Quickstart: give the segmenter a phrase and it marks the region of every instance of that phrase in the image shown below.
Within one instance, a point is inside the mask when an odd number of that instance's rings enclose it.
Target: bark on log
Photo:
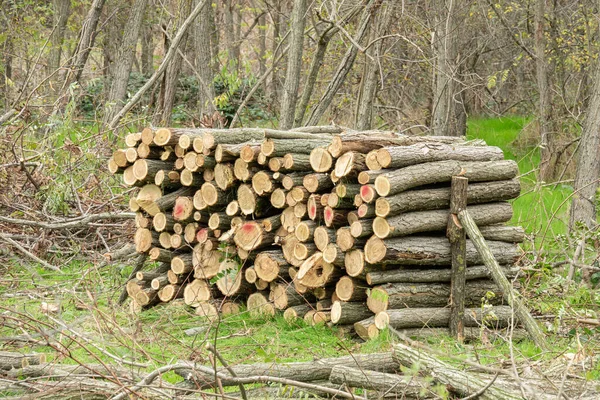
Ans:
[[[310,161],[312,168],[315,172],[326,172],[330,171],[333,165],[333,158],[327,149],[323,147],[317,147],[310,152]]]
[[[268,246],[273,243],[274,237],[274,232],[266,232],[262,226],[255,221],[249,221],[240,226],[234,236],[234,241],[236,245],[244,250],[250,251]]]
[[[335,292],[337,296],[341,301],[348,302],[355,302],[359,301],[361,302],[367,299],[367,291],[368,287],[364,281],[348,276],[342,276],[338,281],[336,285]]]
[[[411,236],[384,240],[372,236],[365,246],[365,260],[372,264],[379,264],[430,265],[438,266],[451,264],[450,250],[450,244],[446,238],[434,237]],[[497,241],[489,241],[489,246],[500,264],[514,264],[520,255],[519,246]],[[467,241],[467,265],[482,264],[482,258],[477,252],[472,242]]]
[[[290,266],[285,258],[284,258],[281,250],[270,250],[261,252],[257,255],[254,264],[254,269],[256,274],[259,278],[269,282],[275,281],[278,277],[285,278],[289,276],[288,270]]]
[[[376,236],[382,239],[409,235],[416,233],[438,231],[442,231],[446,230],[449,216],[451,215],[449,210],[431,210],[429,211],[419,211],[406,213],[386,218],[376,217],[373,221],[373,231]],[[492,203],[469,206],[468,210],[478,225],[489,225],[507,222],[511,219],[513,214],[512,205],[508,203],[503,202],[501,203]]]
[[[392,374],[373,371],[342,366],[333,367],[329,378],[330,382],[354,388],[360,388],[377,391],[381,393],[385,393],[385,397],[390,396],[400,396],[400,398],[416,398],[420,399],[427,398],[435,398],[436,396],[426,393],[431,383],[423,378],[413,376]]]
[[[327,139],[305,139],[301,140],[279,139],[265,139],[261,145],[261,152],[268,157],[282,157],[289,153],[302,154],[310,154],[313,149],[326,146],[331,142]]]
[[[358,176],[360,172],[368,169],[365,160],[365,154],[358,152],[346,152],[337,159],[334,170],[335,175],[339,178],[350,178]]]
[[[262,316],[275,316],[275,308],[273,304],[268,300],[268,293],[264,292],[256,292],[251,294],[248,298],[247,303],[247,307],[248,311],[251,315],[255,317]]]
[[[399,363],[407,367],[411,367],[417,363],[421,371],[435,377],[438,382],[447,386],[453,392],[463,397],[479,393],[479,398],[483,400],[515,400],[522,399],[522,394],[508,391],[503,388],[493,385],[489,386],[489,380],[485,380],[458,369],[428,354],[421,349],[416,349],[404,344],[396,344],[394,347],[393,357]]]
[[[307,312],[316,308],[313,304],[300,304],[302,305],[293,306],[289,307],[284,311],[283,316],[285,320],[289,322],[293,322],[299,319],[302,319]]]
[[[418,269],[408,267],[398,269],[379,271],[373,271],[367,272],[365,278],[368,284],[372,286],[389,283],[433,283],[450,282],[451,278],[451,269],[428,268]],[[483,265],[471,266],[466,269],[466,279],[471,280],[487,278],[491,278],[491,272]],[[507,278],[513,278],[519,273],[519,268],[515,267],[513,268],[503,265],[502,270]]]
[[[271,292],[269,298],[273,303],[276,309],[280,310],[284,310],[290,307],[296,306],[309,303],[312,297],[308,294],[305,295],[297,293],[293,285],[285,283],[286,284],[276,284],[271,288]]]
[[[329,190],[333,187],[333,183],[330,178],[329,174],[323,173],[316,173],[310,174],[304,176],[302,184],[310,193],[323,192]]]
[[[205,280],[199,279],[195,279],[187,284],[184,290],[183,296],[185,304],[193,307],[197,307],[201,303],[210,300],[212,297],[212,293],[211,289],[209,285]]]
[[[467,161],[485,161],[502,160],[505,156],[500,148],[492,146],[455,146],[439,143],[422,143],[409,146],[398,146],[382,148],[376,151],[376,156],[378,167],[391,169],[402,168],[411,165],[423,163],[448,160]],[[377,170],[377,165],[368,165],[371,170]]]
[[[432,189],[411,190],[387,197],[381,197],[376,200],[375,211],[377,216],[381,217],[385,217],[411,211],[421,211],[445,208],[449,206],[450,198],[450,188],[438,188]],[[469,184],[467,191],[467,204],[478,204],[499,201],[509,200],[517,197],[520,193],[520,184],[517,179],[509,180],[479,183]]]
[[[402,168],[383,174],[377,177],[375,181],[375,187],[379,196],[388,196],[402,192],[415,187],[434,183],[449,182],[452,176],[462,176],[468,178],[470,182],[493,181],[512,179],[517,176],[518,172],[517,164],[512,160],[491,161],[483,162],[465,162],[450,160],[415,165]]]
[[[359,337],[366,341],[375,338],[379,335],[380,330],[376,326],[374,322],[374,316],[370,317],[360,321],[355,322],[353,325],[355,331]]]
[[[314,242],[316,246],[320,251],[324,251],[329,243],[334,243],[336,239],[336,231],[333,229],[331,229],[321,226],[315,228],[314,235]]]
[[[397,329],[421,328],[426,327],[430,328],[445,327],[449,325],[451,310],[448,308],[405,308],[401,309],[390,309],[377,313],[375,317],[375,324],[380,330],[390,326]],[[465,327],[475,327],[486,326],[496,328],[504,328],[510,325],[514,318],[514,310],[508,306],[495,306],[483,309],[480,307],[464,309],[464,321]]]
[[[374,314],[389,309],[433,307],[444,307],[448,305],[451,293],[449,284],[441,283],[417,283],[413,284],[397,283],[393,283],[375,287],[370,290],[367,301],[367,305]],[[488,292],[494,293],[497,297],[491,301],[495,303],[501,302],[502,289],[488,279],[483,280],[474,280],[469,282],[467,293],[465,293],[465,306],[470,307],[476,307],[480,305],[482,300]]]
[[[331,323],[342,325],[353,324],[368,318],[373,317],[373,313],[367,308],[365,302],[349,302],[335,301],[331,308]]]
[[[38,365],[46,362],[46,354],[24,354],[13,352],[4,351],[0,351],[0,370],[10,370],[14,368],[18,369],[32,365]]]

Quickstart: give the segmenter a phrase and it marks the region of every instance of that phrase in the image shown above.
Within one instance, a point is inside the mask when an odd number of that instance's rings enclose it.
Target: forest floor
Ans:
[[[131,313],[127,304],[119,307],[117,300],[132,266],[119,264],[101,267],[86,261],[71,261],[62,267],[62,273],[37,268],[25,269],[17,255],[7,255],[0,269],[0,351],[43,352],[48,354],[48,360],[62,364],[99,363],[129,365],[136,364],[142,374],[178,360],[188,360],[210,364],[205,347],[207,342],[214,343],[228,363],[277,362],[310,360],[319,358],[390,350],[397,338],[387,330],[370,342],[362,342],[338,330],[322,326],[308,326],[302,322],[288,323],[280,316],[270,319],[253,318],[243,312],[208,324],[181,303],[174,302],[136,314]],[[499,119],[477,119],[469,121],[469,136],[483,139],[504,149],[507,157],[518,161],[522,176],[522,194],[514,203],[515,215],[512,223],[525,226],[530,241],[523,246],[527,255],[522,262],[524,272],[520,287],[529,307],[548,333],[549,352],[542,352],[530,341],[495,340],[492,344],[483,333],[479,340],[462,344],[447,336],[426,337],[426,343],[455,365],[466,359],[499,368],[513,369],[524,376],[534,370],[556,378],[578,379],[583,387],[600,381],[600,327],[596,324],[600,303],[600,293],[578,282],[566,282],[566,269],[552,267],[561,257],[566,238],[565,224],[571,190],[567,184],[539,185],[530,172],[538,156],[527,147],[521,133],[527,131],[527,118],[503,118]],[[176,383],[182,379],[171,372],[162,376],[167,382]],[[9,392],[0,393],[0,397],[14,395]]]

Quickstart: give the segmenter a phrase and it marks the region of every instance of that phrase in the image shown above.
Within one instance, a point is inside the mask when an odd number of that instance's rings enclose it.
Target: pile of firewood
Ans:
[[[287,319],[302,318],[310,324],[327,323],[352,326],[362,338],[372,338],[388,325],[398,328],[448,327],[449,314],[451,247],[445,235],[449,217],[450,183],[453,176],[468,177],[467,208],[508,277],[517,273],[512,267],[520,253],[517,244],[525,239],[521,228],[501,225],[512,218],[512,206],[505,201],[517,197],[520,191],[516,162],[504,159],[502,151],[483,142],[450,137],[410,136],[378,131],[358,132],[334,126],[317,126],[284,131],[250,128],[225,130],[165,128],[144,130],[125,137],[128,148],[117,150],[108,162],[111,173],[122,173],[125,184],[140,187],[129,208],[137,213],[136,251],[161,264],[152,271],[140,270],[126,287],[136,309],[179,298],[207,317],[237,312],[242,301],[250,312],[272,314],[281,309]],[[502,302],[502,295],[471,243],[467,241],[467,273],[465,327],[491,321],[499,327],[511,321],[511,312],[506,306],[493,306],[493,315],[483,315],[482,298],[491,304]]]

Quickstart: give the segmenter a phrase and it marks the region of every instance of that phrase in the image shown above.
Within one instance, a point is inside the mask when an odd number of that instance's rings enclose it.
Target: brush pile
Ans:
[[[508,277],[516,274],[513,265],[521,253],[517,244],[525,239],[521,228],[502,225],[512,218],[512,207],[507,201],[520,193],[517,164],[504,158],[501,149],[461,138],[405,135],[379,131],[357,132],[335,126],[316,126],[285,131],[251,128],[225,130],[168,128],[148,129],[126,136],[127,149],[118,149],[108,163],[111,173],[122,173],[126,185],[140,187],[130,201],[130,209],[136,212],[135,249],[160,265],[151,271],[142,270],[126,284],[134,308],[143,308],[180,298],[200,315],[209,317],[237,312],[243,302],[251,313],[273,314],[280,309],[288,319],[302,318],[310,324],[327,323],[353,327],[362,338],[374,338],[387,324],[398,329],[448,327],[449,314],[451,247],[445,235],[449,217],[450,181],[454,175],[469,178],[467,197],[468,209]],[[484,322],[502,326],[510,321],[511,313],[506,306],[493,307],[493,315],[483,315],[481,304],[484,296],[492,305],[502,301],[502,293],[494,283],[472,244],[467,240],[467,272],[465,326],[476,326]]]

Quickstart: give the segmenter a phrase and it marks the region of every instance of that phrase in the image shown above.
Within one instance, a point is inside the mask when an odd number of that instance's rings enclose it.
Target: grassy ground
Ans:
[[[37,269],[33,274],[21,267],[17,259],[0,266],[0,336],[5,338],[24,333],[41,333],[40,340],[47,336],[61,345],[27,344],[18,351],[36,351],[49,353],[49,358],[64,363],[115,363],[115,357],[143,364],[146,371],[179,360],[193,360],[209,364],[205,345],[207,341],[215,342],[226,360],[232,363],[310,360],[316,358],[388,350],[395,339],[387,331],[374,341],[362,343],[338,330],[321,326],[311,327],[301,322],[289,324],[279,316],[273,319],[250,318],[245,312],[210,324],[179,302],[153,308],[140,314],[132,314],[127,306],[118,306],[115,301],[132,266],[116,265],[99,270],[90,264],[73,262],[63,267],[64,275]],[[595,318],[600,299],[597,294],[578,285],[572,285],[568,291],[564,291],[564,278],[554,270],[528,276],[522,283],[530,305],[548,317],[542,320],[551,335],[552,353],[541,353],[530,341],[489,343],[485,340],[462,345],[447,336],[428,337],[429,344],[446,354],[499,366],[508,362],[535,368],[552,368],[563,371],[569,360],[593,353],[599,346],[600,330],[577,325],[576,319],[580,317]],[[523,185],[523,195],[514,201],[515,215],[513,223],[523,225],[537,245],[553,241],[565,232],[564,220],[570,189],[566,186],[539,186],[531,172],[539,159],[535,149],[517,140],[529,122],[526,118],[515,117],[498,119],[474,119],[469,122],[469,136],[503,148],[507,157],[518,161]],[[590,379],[600,379],[600,369],[597,358],[584,358],[584,362],[574,365],[570,372],[584,375]],[[3,340],[0,344],[0,350],[13,350],[24,344]],[[206,327],[199,334],[188,336],[184,330],[197,327]],[[165,377],[173,383],[181,379],[172,373]],[[69,327],[59,334],[54,331],[61,323]]]

